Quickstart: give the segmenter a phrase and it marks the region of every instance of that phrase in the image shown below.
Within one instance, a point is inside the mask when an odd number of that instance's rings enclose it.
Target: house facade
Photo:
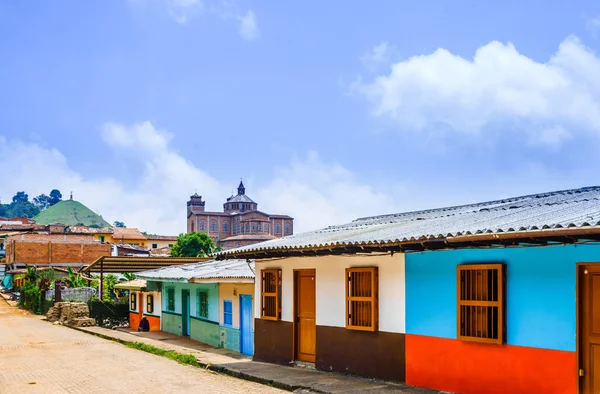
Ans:
[[[245,194],[244,182],[240,182],[237,195],[230,196],[223,205],[223,212],[211,212],[205,210],[205,201],[197,194],[192,195],[187,203],[187,232],[204,232],[210,236],[216,244],[225,249],[249,245],[293,234],[293,218],[287,215],[280,215],[268,214],[258,210],[258,204]]]
[[[114,286],[116,289],[129,290],[129,320],[130,328],[134,330],[138,329],[142,317],[146,317],[148,321],[150,331],[161,331],[161,295],[160,288],[152,283],[148,288],[146,280],[136,279],[130,281],[119,283]]]
[[[255,360],[282,364],[290,364],[297,360],[312,363],[320,370],[354,374],[388,380],[405,381],[405,321],[404,254],[397,253],[377,256],[366,255],[346,256],[296,257],[256,262],[255,323]],[[363,286],[362,301],[356,304],[355,317],[347,320],[346,292],[352,278],[357,278],[353,286]]]
[[[192,339],[216,347],[220,347],[250,355],[254,353],[254,329],[253,306],[254,282],[254,263],[249,263],[244,260],[232,260],[223,262],[212,261],[166,268],[138,273],[138,277],[161,287],[161,329],[174,335],[188,336]]]
[[[546,193],[462,206],[358,219],[350,223],[224,252],[218,258],[256,258],[255,325],[255,359],[282,364],[301,362],[313,363],[317,369],[399,381],[412,385],[465,394],[490,393],[597,393],[600,389],[600,374],[593,365],[600,365],[600,356],[595,350],[600,340],[600,311],[593,306],[600,291],[600,210],[600,187]]]

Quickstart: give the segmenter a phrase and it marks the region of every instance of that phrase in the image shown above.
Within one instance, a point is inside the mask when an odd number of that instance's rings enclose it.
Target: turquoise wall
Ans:
[[[190,339],[192,339],[212,346],[219,347],[220,343],[220,333],[219,326],[217,322],[208,321],[203,319],[191,318],[191,324]]]
[[[202,289],[208,292],[209,313],[208,320],[217,321],[218,323],[219,311],[219,303],[218,284],[197,284],[173,282],[168,282],[164,281],[162,287],[162,293],[161,297],[162,301],[162,311],[168,311],[168,304],[167,289],[171,287],[175,289],[175,310],[169,312],[179,313],[180,315],[182,310],[181,299],[181,293],[184,288],[190,291],[190,312],[191,316],[198,316],[197,305],[197,289]]]
[[[405,254],[406,284],[406,333],[447,338],[456,338],[456,265],[461,264],[486,263],[506,263],[506,301],[507,344],[570,351],[576,351],[576,262],[600,262],[600,245],[589,244],[534,247],[446,250]]]
[[[170,312],[162,311],[161,322],[162,331],[168,332],[177,335],[182,335],[181,330],[182,318],[180,314],[174,314]]]
[[[220,336],[221,334],[219,346],[221,347],[239,352],[241,351],[240,340],[240,330],[232,327],[220,326]]]

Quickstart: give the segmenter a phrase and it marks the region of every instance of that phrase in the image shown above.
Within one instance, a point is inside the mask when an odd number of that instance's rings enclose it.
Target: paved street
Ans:
[[[174,361],[125,347],[119,344],[64,327],[48,323],[7,305],[0,297],[0,393],[170,393],[177,392],[214,393],[283,393],[267,386],[217,374],[194,367],[181,365]]]

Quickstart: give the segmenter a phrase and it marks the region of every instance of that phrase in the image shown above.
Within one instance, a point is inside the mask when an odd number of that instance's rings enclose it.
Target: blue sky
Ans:
[[[178,0],[38,1],[0,2],[0,106],[0,166],[5,169],[0,188],[0,198],[7,202],[16,190],[26,190],[32,196],[59,187],[107,217],[153,232],[174,233],[185,230],[185,200],[195,191],[205,196],[209,209],[217,209],[243,176],[250,196],[265,210],[295,215],[298,230],[307,230],[349,220],[359,216],[441,206],[588,185],[597,185],[600,119],[600,3],[589,1],[494,1],[415,2],[399,1],[360,2],[356,1],[303,2]]]

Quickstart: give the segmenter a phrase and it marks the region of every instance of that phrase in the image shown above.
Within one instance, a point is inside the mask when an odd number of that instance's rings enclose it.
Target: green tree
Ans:
[[[33,204],[41,210],[41,211],[44,210],[50,206],[51,206],[51,198],[45,194],[41,194],[33,199]]]
[[[87,287],[87,283],[86,279],[84,279],[80,273],[77,273],[77,274],[72,271],[71,267],[67,267],[68,273],[69,278],[65,278],[65,282],[69,288],[86,287]]]
[[[28,199],[28,195],[23,191],[18,191],[14,197],[13,195],[12,202],[15,203],[25,203],[29,202]]]
[[[9,218],[12,217],[20,217],[31,218],[40,213],[40,209],[30,202],[26,201],[27,202],[15,202],[8,204],[8,208],[6,214]]]
[[[170,254],[174,257],[206,257],[210,256],[217,251],[217,249],[213,241],[206,233],[198,232],[192,232],[194,233],[180,234],[177,238],[177,242],[171,247]]]
[[[114,227],[121,228],[126,228],[126,224],[125,226],[124,222],[119,221],[115,221],[113,224]]]
[[[124,281],[129,281],[134,280],[136,279],[136,275],[132,273],[128,272],[123,272],[122,274],[124,278]]]
[[[62,195],[60,191],[56,189],[54,189],[50,192],[49,196],[50,200],[49,205],[50,206],[54,205],[62,200]]]

